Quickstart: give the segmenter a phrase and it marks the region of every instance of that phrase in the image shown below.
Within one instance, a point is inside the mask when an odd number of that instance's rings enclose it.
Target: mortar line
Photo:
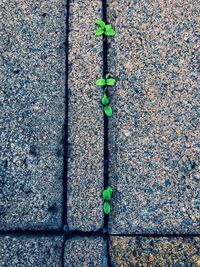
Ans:
[[[69,111],[68,113],[69,97],[68,83],[69,67],[68,61],[69,49],[69,20],[70,4],[70,0],[64,0],[66,1],[65,12],[66,12],[65,19],[66,30],[65,49],[65,114],[64,131],[64,135],[63,144],[64,148],[63,165],[63,200],[62,221],[62,227],[64,233],[64,228],[67,223],[67,189],[68,161],[68,119]],[[65,265],[65,260],[64,256],[65,248],[65,233],[63,242],[61,258],[61,266],[64,267]]]
[[[108,132],[108,125],[109,121],[107,116],[106,116],[104,112],[104,188],[106,188],[109,184],[109,152],[108,145],[109,141]],[[111,265],[109,247],[109,242],[108,225],[109,217],[108,215],[104,215],[104,239],[106,240],[107,254],[107,263],[108,267],[112,266]],[[108,72],[107,56],[108,50],[108,45],[107,40],[105,35],[103,35],[103,78],[104,78]],[[105,23],[107,23],[107,0],[102,0],[102,18]],[[108,95],[109,97],[109,93],[108,91]]]
[[[63,236],[65,237],[64,244],[66,240],[73,237],[91,237],[100,236],[105,238],[105,235],[108,235],[102,232],[104,231],[102,230],[87,232],[80,231],[74,230],[76,231],[70,231],[66,232],[66,231],[60,229],[56,230],[24,230],[19,229],[15,230],[1,230],[0,233],[0,237],[7,236],[13,236],[18,237],[23,236],[32,237],[41,236],[39,237],[46,236],[50,237],[57,236]]]
[[[107,117],[104,112],[104,189],[107,185],[108,187],[109,175],[109,160],[108,141],[108,117]],[[105,35],[103,35],[103,76],[104,78],[107,73],[107,50],[108,46],[107,41],[105,38]],[[107,23],[107,15],[106,4],[107,6],[106,0],[102,0],[102,18],[105,23]],[[108,216],[104,215],[104,228],[106,232],[108,229]]]
[[[64,129],[63,146],[64,151],[63,162],[63,201],[62,220],[62,225],[63,229],[64,227],[67,223],[67,184],[68,164],[68,114],[69,116],[68,107],[69,96],[68,87],[68,72],[69,74],[68,67],[68,63],[69,43],[69,37],[68,39],[69,31],[69,16],[70,0],[66,0],[66,4],[65,8],[66,12],[65,20],[66,26],[66,30],[65,49],[65,116]]]
[[[200,237],[200,234],[194,233],[182,234],[184,233],[176,234],[112,234],[106,233],[102,230],[86,232],[82,231],[78,231],[76,230],[67,232],[61,229],[57,229],[35,230],[27,230],[18,229],[14,230],[0,230],[0,236],[7,236],[5,235],[13,236],[25,236],[23,235],[30,236],[59,236],[61,235],[66,236],[67,239],[75,236],[86,237],[101,236],[105,238],[105,239],[109,239],[111,237],[150,237],[154,238],[159,237],[181,237],[185,238],[190,237]]]

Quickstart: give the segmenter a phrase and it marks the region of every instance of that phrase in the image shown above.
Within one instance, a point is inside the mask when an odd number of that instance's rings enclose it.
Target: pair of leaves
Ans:
[[[112,116],[112,109],[110,105],[109,107],[109,99],[106,93],[104,93],[102,98],[101,101],[104,106],[104,110],[105,114],[109,117]]]
[[[110,77],[112,76],[108,73],[105,77],[105,79],[103,78],[99,79],[96,81],[96,85],[101,86],[114,86],[116,82],[117,81],[113,78]]]
[[[114,30],[111,25],[106,25],[104,21],[100,20],[96,20],[95,22],[99,27],[96,31],[96,35],[99,36],[103,34],[105,34],[107,36],[114,36],[116,34]]]
[[[109,186],[107,186],[105,190],[103,192],[103,198],[105,201],[103,205],[103,209],[105,214],[109,214],[111,210],[111,209],[110,205],[108,201],[111,200],[112,194],[112,188]]]
[[[107,89],[106,87],[104,90],[104,91],[101,101],[101,102],[104,106],[104,110],[105,114],[109,117],[112,116],[112,109],[110,105],[109,107],[109,99],[106,93]],[[96,85],[101,86],[111,86],[115,85],[116,81],[113,77],[112,79],[110,74],[107,74],[105,77],[105,79],[99,79],[96,81]]]
[[[99,79],[96,81],[96,85],[101,86],[114,86],[116,82],[116,80],[112,78],[107,78],[109,79]]]

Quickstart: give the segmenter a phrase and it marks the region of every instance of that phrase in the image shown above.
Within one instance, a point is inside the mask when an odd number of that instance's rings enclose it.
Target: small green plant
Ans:
[[[96,31],[96,35],[99,36],[105,34],[107,38],[109,36],[114,36],[116,33],[114,29],[113,29],[111,25],[105,24],[106,23],[102,20],[98,20],[98,18],[95,22],[99,27]]]
[[[102,86],[104,87],[103,94],[101,101],[101,103],[102,103],[104,107],[104,111],[107,116],[112,116],[112,109],[110,105],[109,106],[108,90],[107,86],[114,86],[116,82],[116,81],[113,77],[112,79],[110,74],[107,74],[105,77],[105,79],[103,78],[97,80],[96,83],[97,86]]]
[[[109,78],[112,76],[109,74],[107,74],[104,80],[102,77],[102,79],[98,79],[96,82],[96,85],[101,86],[114,86],[116,82],[116,80],[112,78]]]
[[[111,186],[107,186],[105,190],[104,190],[102,195],[103,195],[104,202],[103,207],[104,212],[105,214],[109,214],[111,210],[111,209],[110,205],[108,201],[110,201],[112,196],[112,190]]]

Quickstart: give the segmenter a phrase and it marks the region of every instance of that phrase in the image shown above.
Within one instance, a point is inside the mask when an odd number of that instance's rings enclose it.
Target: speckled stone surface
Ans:
[[[0,47],[1,58],[0,69],[0,100],[1,104],[0,111],[0,215],[0,229],[36,229],[57,228],[61,227],[62,201],[62,187],[63,153],[62,143],[65,112],[65,49],[64,45],[65,39],[65,0],[54,1],[36,0],[31,1],[19,0],[12,0],[8,1],[2,0],[0,6],[2,29],[2,35]]]
[[[102,37],[95,37],[95,18],[101,18],[101,1],[88,1],[71,1],[70,6],[69,31],[69,80],[68,84],[69,88],[69,102],[68,157],[68,177],[67,222],[70,230],[93,231],[97,230],[102,227],[103,223],[102,201],[101,194],[103,187],[103,161],[104,127],[102,107],[100,103],[101,97],[101,88],[96,87],[95,82],[102,74]]]
[[[200,173],[199,156],[200,141],[198,117],[200,95],[197,89],[197,60],[196,56],[197,50],[197,1],[192,0],[182,1],[135,1],[109,0],[108,21],[115,27],[117,34],[115,38],[110,41],[108,61],[110,73],[119,80],[115,88],[111,89],[111,103],[113,107],[113,116],[110,120],[109,127],[110,173],[110,183],[113,187],[113,201],[109,224],[109,232],[117,233],[200,233],[198,210],[198,187]]]
[[[4,237],[0,237],[0,266],[3,267],[62,267],[62,255],[63,237],[35,237],[31,236],[27,237],[23,236],[23,237],[6,236]]]
[[[68,239],[65,244],[64,265],[66,267],[107,267],[106,246],[106,242],[103,238],[99,237],[73,237],[75,238]]]
[[[196,267],[200,266],[200,260],[199,256],[200,246],[200,238],[183,238],[179,237],[177,238],[169,237],[171,238],[164,237],[160,238],[134,237],[111,237],[110,244],[109,246],[110,250],[111,265],[115,267],[153,267]]]

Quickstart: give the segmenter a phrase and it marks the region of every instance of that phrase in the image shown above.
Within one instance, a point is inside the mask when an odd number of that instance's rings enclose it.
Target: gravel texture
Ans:
[[[110,249],[111,265],[115,267],[148,267],[196,267],[200,266],[199,252],[200,246],[200,238],[183,238],[179,237],[177,238],[169,237],[171,238],[164,237],[160,238],[134,237],[111,237],[110,245]]]
[[[0,237],[0,266],[3,267],[62,267],[62,255],[63,237],[18,237],[6,236],[4,237]]]
[[[110,73],[118,79],[116,87],[111,90],[111,103],[113,107],[113,116],[110,120],[109,128],[110,156],[110,183],[113,187],[113,195],[112,212],[110,216],[109,231],[115,233],[200,233],[198,210],[198,192],[197,187],[199,182],[200,166],[199,152],[200,142],[198,116],[200,95],[197,89],[197,60],[196,56],[197,48],[197,1],[192,0],[182,1],[135,1],[109,0],[109,22],[115,27],[117,34],[115,38],[110,41],[108,61]]]
[[[0,216],[0,229],[33,229],[59,228],[61,224],[62,202],[62,186],[63,152],[62,143],[65,112],[65,30],[65,0],[51,1],[36,0],[31,1],[19,0],[12,0],[8,1],[2,0],[0,6],[2,29],[2,35],[0,49],[1,56],[0,71],[1,86],[0,91],[0,99],[1,103],[0,112]]]
[[[64,257],[65,267],[107,267],[106,248],[106,242],[103,238],[99,237],[74,237],[76,238],[69,239],[66,241],[65,246],[65,255]]]
[[[102,200],[101,193],[103,189],[103,155],[104,133],[103,111],[100,103],[101,95],[101,88],[98,88],[95,84],[96,79],[101,78],[102,72],[102,37],[95,37],[95,18],[101,18],[101,1],[71,1],[70,5],[69,34],[69,79],[68,83],[69,89],[69,127],[68,131],[69,135],[68,142],[68,191],[67,208],[68,206],[67,217],[68,226],[69,230],[94,231],[102,227],[103,223]]]

